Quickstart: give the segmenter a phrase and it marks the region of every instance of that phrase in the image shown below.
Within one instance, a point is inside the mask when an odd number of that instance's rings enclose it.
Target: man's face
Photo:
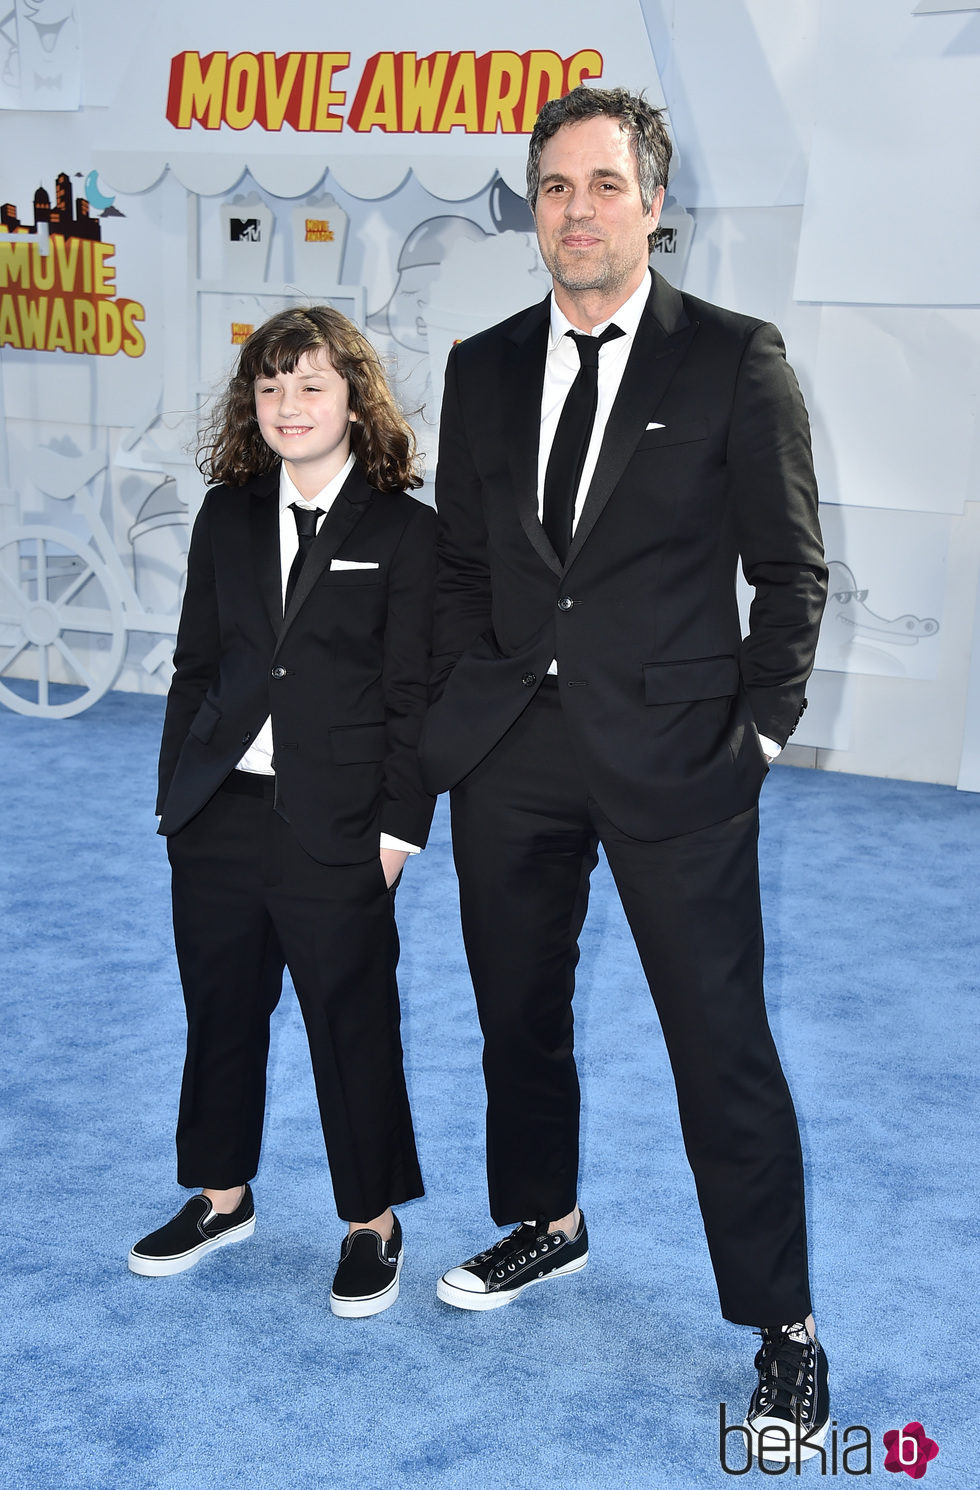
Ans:
[[[636,161],[628,139],[615,118],[599,117],[564,125],[543,146],[535,219],[541,254],[557,285],[571,293],[594,291],[609,295],[633,293],[646,271],[649,257],[648,236],[657,226],[664,193],[660,188],[649,212],[641,203]]]

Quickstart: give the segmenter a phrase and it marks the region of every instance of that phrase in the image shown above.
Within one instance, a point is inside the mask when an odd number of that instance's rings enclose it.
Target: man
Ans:
[[[431,790],[450,788],[464,935],[485,1043],[490,1204],[497,1225],[520,1223],[512,1235],[442,1276],[438,1296],[463,1309],[498,1308],[531,1284],[580,1270],[589,1256],[585,1222],[577,1202],[579,1091],[573,1055],[571,1004],[577,948],[599,842],[605,851],[650,985],[674,1070],[680,1114],[724,1315],[763,1330],[748,1428],[767,1458],[814,1452],[829,1419],[825,1360],[810,1317],[801,1159],[795,1113],[764,1014],[757,852],[757,798],[764,774],[802,714],[826,587],[806,413],[776,329],[680,294],[649,269],[671,149],[659,112],[624,90],[578,89],[542,109],[530,141],[527,190],[554,295],[456,348],[448,363],[437,488],[440,523],[433,704],[424,729],[423,764]],[[734,591],[737,559],[755,592],[748,637],[742,641]]]

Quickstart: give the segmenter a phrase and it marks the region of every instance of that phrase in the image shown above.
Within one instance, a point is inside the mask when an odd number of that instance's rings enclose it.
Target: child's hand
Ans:
[[[380,851],[381,864],[389,890],[401,874],[406,861],[409,856],[407,852],[402,850],[382,847]]]

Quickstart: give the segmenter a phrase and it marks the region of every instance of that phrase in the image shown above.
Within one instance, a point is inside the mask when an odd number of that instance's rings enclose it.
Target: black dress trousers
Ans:
[[[500,742],[452,793],[453,833],[465,943],[485,1040],[484,1065],[488,1095],[488,1170],[491,1212],[500,1226],[531,1217],[560,1218],[577,1202],[579,1089],[573,1052],[572,998],[578,947],[599,842],[610,865],[657,1009],[674,1075],[683,1137],[694,1177],[723,1312],[733,1322],[757,1325],[803,1319],[810,1311],[801,1152],[794,1109],[770,1031],[763,998],[763,940],[758,875],[756,809],[694,833],[660,841],[637,840],[615,828],[590,795],[563,718],[557,683],[548,682]]]
[[[391,896],[378,857],[354,865],[324,866],[305,853],[288,823],[272,808],[273,779],[234,773],[187,826],[169,837],[175,941],[187,1013],[188,1037],[177,1130],[178,1181],[188,1187],[229,1188],[253,1178],[258,1165],[264,1114],[270,1018],[280,999],[284,965],[292,976],[307,1031],[321,1119],[338,1212],[346,1221],[364,1221],[423,1193],[403,1070],[396,971],[398,948]]]

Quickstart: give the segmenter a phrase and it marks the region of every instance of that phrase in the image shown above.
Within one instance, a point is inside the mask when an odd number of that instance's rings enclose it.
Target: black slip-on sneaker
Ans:
[[[246,1183],[243,1198],[235,1211],[229,1214],[216,1214],[210,1201],[203,1195],[193,1196],[176,1215],[162,1227],[136,1243],[129,1254],[128,1265],[132,1272],[145,1276],[170,1276],[191,1268],[203,1257],[214,1250],[247,1239],[255,1230],[255,1216],[251,1187]]]
[[[340,1259],[330,1294],[330,1308],[334,1315],[346,1318],[367,1317],[384,1311],[396,1302],[399,1291],[399,1280],[403,1257],[402,1236],[400,1224],[396,1215],[391,1238],[386,1243],[376,1231],[365,1229],[358,1230],[343,1239]]]

